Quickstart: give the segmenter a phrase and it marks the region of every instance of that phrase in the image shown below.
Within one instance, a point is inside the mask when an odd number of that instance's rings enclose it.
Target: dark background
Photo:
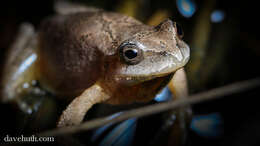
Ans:
[[[162,0],[158,1],[154,0],[143,0],[138,3],[137,11],[135,17],[145,22],[157,11],[168,10],[170,17],[182,25],[185,35],[184,40],[191,46],[191,59],[186,69],[188,75],[190,90],[191,94],[217,87],[237,81],[259,77],[259,60],[260,56],[259,39],[259,6],[256,2],[250,1],[244,1],[240,2],[235,0],[225,1],[227,0],[217,0],[213,2],[206,0],[197,0],[193,1],[196,5],[196,10],[194,14],[191,18],[186,18],[178,12],[176,4],[174,0]],[[259,105],[258,99],[260,94],[258,88],[213,101],[193,106],[194,114],[206,114],[214,112],[218,112],[224,117],[224,135],[218,138],[213,139],[201,137],[191,132],[191,137],[192,145],[233,145],[238,146],[246,145],[251,146],[260,144]],[[6,51],[12,42],[13,42],[19,26],[23,22],[29,22],[38,27],[42,19],[54,13],[53,8],[53,1],[49,0],[35,1],[21,1],[10,0],[1,2],[0,9],[0,65],[2,65]],[[14,132],[13,127],[18,121],[13,115],[17,112],[8,105],[1,104],[0,110],[1,116],[1,136],[9,132]],[[124,2],[119,0],[105,1],[107,0],[93,1],[95,0],[85,1],[81,0],[81,2],[111,11],[119,11]],[[210,22],[207,26],[211,28],[205,28],[203,21],[210,18],[201,16],[205,13],[212,12],[215,10],[222,10],[225,14],[224,20],[219,23],[214,23]],[[207,37],[204,42],[198,43],[194,40]],[[203,37],[204,29],[208,29],[209,33]],[[204,55],[196,55],[199,51]],[[195,62],[200,64],[197,67]],[[201,21],[202,25],[198,25]]]

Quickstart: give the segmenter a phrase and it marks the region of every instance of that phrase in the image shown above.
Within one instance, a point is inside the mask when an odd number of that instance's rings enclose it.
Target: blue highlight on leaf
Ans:
[[[160,102],[167,101],[171,99],[172,97],[171,91],[170,91],[168,87],[165,87],[159,94],[158,93],[154,99],[155,101]]]
[[[97,145],[102,146],[106,146],[119,145],[130,146],[133,140],[136,128],[137,120],[136,118],[132,118],[121,123],[116,125],[116,126],[111,129],[110,127],[114,126],[114,124],[113,123],[109,124],[97,129],[92,136],[91,139],[92,142],[97,142],[101,137],[102,141]],[[114,118],[120,115],[123,112],[119,112],[119,113],[114,114],[108,118],[110,119]],[[103,132],[104,133],[108,133],[103,137],[102,136]]]
[[[176,0],[177,8],[180,13],[185,17],[190,18],[195,13],[196,9],[196,4],[191,0]]]
[[[215,23],[218,23],[224,20],[225,14],[223,11],[219,10],[216,10],[212,12],[211,17],[211,21]]]
[[[220,114],[221,113],[210,113],[212,114],[202,115],[195,115],[192,120],[190,127],[192,130],[200,136],[208,138],[217,138],[224,134],[223,124],[223,120]]]

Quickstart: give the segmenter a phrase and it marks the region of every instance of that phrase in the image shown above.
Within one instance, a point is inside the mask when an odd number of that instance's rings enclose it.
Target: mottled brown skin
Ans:
[[[155,27],[145,25],[133,18],[116,13],[100,11],[95,12],[86,12],[72,13],[64,15],[58,15],[50,18],[44,21],[39,33],[38,66],[38,78],[44,87],[54,93],[63,97],[73,97],[78,96],[68,107],[63,113],[58,124],[60,127],[68,125],[73,125],[81,122],[86,112],[93,104],[105,101],[111,104],[126,104],[138,101],[149,101],[166,85],[171,78],[174,72],[185,65],[189,58],[189,47],[178,36],[175,24],[170,20],[166,20]],[[124,54],[125,46],[128,49],[137,48],[138,52],[137,57],[129,61],[125,58]],[[91,94],[93,91],[88,88],[95,90],[95,95]],[[102,92],[102,96],[96,93]],[[91,98],[99,99],[94,101]],[[88,103],[85,106],[84,102]]]
[[[169,82],[175,71],[184,66],[189,61],[189,47],[181,40],[181,36],[178,33],[175,23],[168,19],[164,21],[156,27],[145,25],[138,21],[130,17],[121,14],[96,10],[87,11],[87,9],[80,12],[71,12],[51,17],[45,20],[42,24],[39,31],[35,35],[37,39],[37,47],[31,50],[37,57],[36,61],[31,65],[26,68],[35,74],[28,76],[31,80],[38,80],[42,87],[52,93],[64,99],[73,100],[63,112],[58,123],[59,127],[78,124],[82,121],[87,111],[95,104],[101,102],[106,102],[112,104],[128,104],[128,103],[149,101]],[[12,92],[19,95],[16,89],[19,85],[14,81],[11,89],[4,89],[6,95],[6,99],[13,99],[15,95],[7,95]],[[15,74],[15,70],[6,77],[12,78]],[[18,63],[17,68],[22,65]],[[131,55],[127,54],[130,50]],[[9,61],[10,64],[15,61]],[[26,76],[27,73],[21,77]]]
[[[104,77],[106,74],[107,63],[110,62],[110,58],[106,58],[107,56],[111,56],[116,53],[116,50],[120,42],[126,39],[130,36],[140,31],[144,26],[139,22],[121,14],[113,13],[94,13],[85,12],[66,15],[60,15],[47,19],[43,24],[39,34],[40,43],[39,56],[39,60],[40,64],[39,68],[42,81],[46,83],[51,90],[59,94],[73,96],[77,95],[97,81],[100,77]],[[136,27],[136,25],[140,25],[143,26],[141,27]]]
[[[136,70],[126,74],[121,73],[129,66],[120,60],[118,53],[118,48],[122,42],[129,40],[139,42],[148,47],[146,55],[152,59],[162,60],[168,51],[172,52],[176,51],[171,46],[175,46],[178,40],[174,40],[174,31],[174,24],[169,20],[164,21],[160,26],[154,27],[144,25],[140,22],[130,17],[115,13],[101,11],[101,12],[90,12],[77,13],[66,15],[59,15],[48,19],[43,23],[42,28],[39,34],[40,38],[39,61],[40,65],[39,68],[42,82],[52,91],[63,95],[74,96],[79,94],[99,80],[106,81],[100,85],[111,91],[116,90],[111,93],[114,97],[109,100],[110,103],[129,103],[140,100],[141,101],[151,99],[160,89],[162,81],[165,85],[169,79],[168,75],[142,84],[136,83],[143,81],[152,79],[157,77],[160,73],[157,69],[157,64],[153,65],[146,63],[144,67],[135,65],[145,71],[150,70],[155,70],[153,76],[151,73],[142,75],[135,75]],[[125,80],[126,77],[131,77],[131,84],[137,84],[129,87]],[[151,93],[146,92],[147,89],[153,89]],[[157,58],[152,58],[155,53]],[[161,55],[156,55],[161,53]]]

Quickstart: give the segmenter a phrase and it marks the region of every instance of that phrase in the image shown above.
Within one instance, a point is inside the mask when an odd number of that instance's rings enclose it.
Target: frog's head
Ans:
[[[141,81],[145,81],[160,77],[169,76],[167,75],[172,74],[177,70],[182,67],[188,62],[190,54],[190,50],[188,45],[182,40],[183,33],[180,27],[175,23],[168,19],[159,24],[159,25],[148,30],[143,31],[136,34],[130,38],[122,42],[118,48],[118,55],[120,59],[120,66],[117,71],[117,77],[125,79],[133,83],[137,83]]]

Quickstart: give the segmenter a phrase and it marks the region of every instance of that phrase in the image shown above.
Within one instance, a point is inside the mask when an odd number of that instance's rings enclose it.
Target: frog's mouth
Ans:
[[[157,74],[155,74],[147,76],[123,76],[117,77],[121,82],[122,83],[128,86],[133,86],[138,84],[142,84],[147,87],[153,84],[155,85],[159,83],[160,83],[161,86],[165,86],[174,74],[179,68],[173,71]]]

